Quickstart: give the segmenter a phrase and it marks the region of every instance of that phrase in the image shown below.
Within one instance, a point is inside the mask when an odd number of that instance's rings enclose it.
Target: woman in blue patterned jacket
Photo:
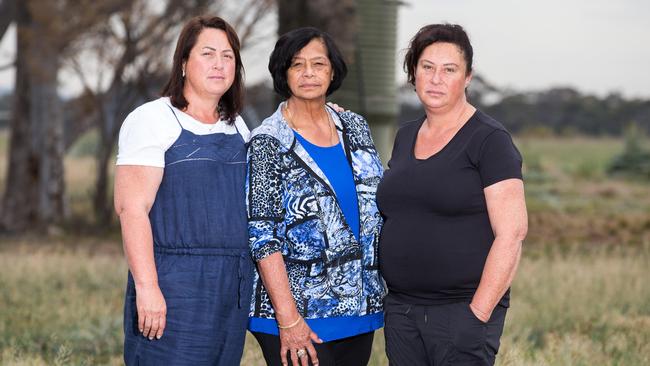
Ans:
[[[351,112],[337,113],[326,106],[326,97],[340,87],[347,70],[339,51],[327,34],[314,28],[300,28],[284,35],[278,40],[270,58],[269,69],[273,77],[275,91],[288,99],[279,105],[277,111],[252,132],[248,155],[249,165],[247,188],[250,246],[258,268],[251,310],[249,328],[260,344],[267,364],[365,365],[369,360],[374,331],[383,326],[382,304],[385,288],[377,267],[377,247],[382,221],[375,202],[375,194],[383,169],[366,122],[361,116]]]

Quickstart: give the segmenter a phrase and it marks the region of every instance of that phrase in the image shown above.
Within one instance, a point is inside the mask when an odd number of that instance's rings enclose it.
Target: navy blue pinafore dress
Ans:
[[[162,339],[147,340],[138,329],[134,280],[129,272],[125,301],[124,322],[124,360],[126,365],[239,365],[243,350],[251,296],[253,263],[249,255],[245,201],[246,150],[242,135],[218,133],[206,135],[196,135],[181,126],[182,131],[175,143],[166,151],[164,174],[149,216],[153,234],[155,261],[159,284],[167,306],[166,326]]]

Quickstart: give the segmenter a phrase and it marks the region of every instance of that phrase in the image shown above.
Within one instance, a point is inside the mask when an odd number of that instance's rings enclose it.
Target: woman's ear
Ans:
[[[471,71],[468,76],[466,78],[465,84],[465,88],[466,88],[470,85],[472,78],[473,74]]]

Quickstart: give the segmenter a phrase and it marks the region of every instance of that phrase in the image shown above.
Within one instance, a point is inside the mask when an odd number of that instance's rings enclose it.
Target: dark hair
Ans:
[[[473,50],[468,36],[462,26],[455,24],[431,24],[421,28],[411,40],[404,61],[403,66],[408,76],[408,81],[415,86],[415,71],[420,57],[425,48],[434,43],[439,42],[452,43],[459,47],[466,63],[466,70],[467,74],[472,73]]]
[[[229,123],[234,123],[236,116],[241,112],[243,105],[244,84],[243,77],[244,70],[240,55],[240,43],[237,35],[235,31],[226,21],[219,17],[213,16],[198,16],[189,20],[185,25],[182,30],[178,40],[173,58],[173,63],[170,77],[162,91],[162,96],[168,96],[173,106],[179,109],[184,110],[189,104],[183,93],[185,79],[182,74],[183,64],[189,57],[190,52],[196,43],[199,35],[204,28],[212,28],[224,31],[235,55],[235,77],[232,85],[221,98],[218,107],[219,116],[224,119]]]
[[[313,39],[318,39],[322,40],[327,50],[328,57],[333,69],[333,78],[326,92],[328,96],[339,88],[347,73],[347,67],[341,53],[329,34],[316,28],[310,27],[303,27],[288,32],[281,36],[276,43],[275,47],[270,56],[268,68],[271,74],[275,91],[282,96],[287,98],[291,96],[291,91],[287,82],[287,72],[295,55]]]

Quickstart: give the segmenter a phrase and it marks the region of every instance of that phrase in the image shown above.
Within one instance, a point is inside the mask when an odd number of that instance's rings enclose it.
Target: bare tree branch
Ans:
[[[79,78],[85,91],[89,91],[93,89],[90,85],[90,82],[89,82],[77,57],[75,57],[70,59],[69,58],[68,62],[76,73],[76,74]]]
[[[269,11],[273,5],[271,1],[263,1],[255,1],[255,7],[253,5],[252,16],[249,10],[250,17],[246,23],[239,27],[243,26],[243,29],[240,28],[239,34],[241,43],[246,44],[248,39],[251,35],[256,27],[263,18],[268,15]]]

